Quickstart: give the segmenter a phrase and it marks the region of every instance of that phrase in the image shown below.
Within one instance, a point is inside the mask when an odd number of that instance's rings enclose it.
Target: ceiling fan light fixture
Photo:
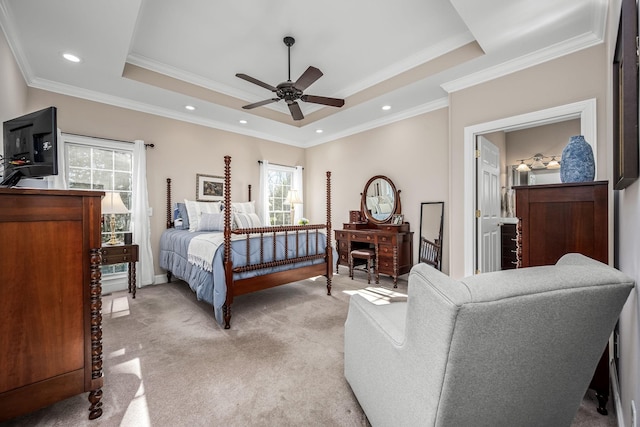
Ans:
[[[277,97],[242,106],[243,109],[251,109],[262,106],[282,100],[285,100],[290,111],[291,115],[294,120],[303,120],[304,116],[297,101],[299,100],[306,102],[337,107],[342,107],[344,104],[344,99],[331,98],[327,97],[304,94],[304,91],[324,74],[317,68],[310,65],[295,83],[291,81],[291,46],[295,43],[295,39],[290,36],[286,36],[283,40],[288,49],[288,80],[279,84],[275,87],[242,73],[237,73],[236,76],[251,83],[258,85],[273,92]]]

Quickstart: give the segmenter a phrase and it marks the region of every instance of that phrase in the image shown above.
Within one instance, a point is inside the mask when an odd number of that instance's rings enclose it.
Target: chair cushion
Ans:
[[[369,249],[356,249],[351,251],[351,256],[356,257],[369,258],[374,256],[375,254],[373,250]]]

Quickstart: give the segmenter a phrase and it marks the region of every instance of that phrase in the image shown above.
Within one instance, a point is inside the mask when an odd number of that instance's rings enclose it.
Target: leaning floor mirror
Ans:
[[[442,244],[443,224],[444,202],[421,202],[420,229],[419,261],[431,265],[438,270],[442,270]]]

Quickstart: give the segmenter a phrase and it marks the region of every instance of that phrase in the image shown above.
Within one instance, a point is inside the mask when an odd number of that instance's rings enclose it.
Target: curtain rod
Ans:
[[[116,142],[121,142],[126,143],[133,144],[136,142],[132,141],[129,141],[110,138],[100,137],[91,136],[85,135],[66,132],[61,132],[70,135],[82,137],[95,139],[99,139]],[[146,143],[144,144],[145,148],[153,148],[156,146],[152,143]]]
[[[296,168],[296,166],[285,165],[276,163],[269,162],[269,164],[271,164],[277,166],[292,168]],[[264,162],[262,160],[258,160],[258,163],[261,164]],[[304,166],[303,169],[304,171]]]

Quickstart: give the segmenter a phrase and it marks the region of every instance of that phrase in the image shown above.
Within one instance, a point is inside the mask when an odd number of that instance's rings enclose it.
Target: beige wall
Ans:
[[[605,48],[602,44],[491,81],[450,94],[450,154],[451,168],[449,225],[450,229],[450,274],[457,278],[464,276],[464,206],[465,196],[463,159],[464,155],[464,128],[469,126],[593,98],[597,99],[597,138],[605,147],[607,139],[606,126],[607,64]],[[607,149],[598,149],[597,154],[597,179],[608,179]]]
[[[27,86],[17,64],[2,32],[0,30],[0,123],[21,115],[25,113],[27,97]],[[3,151],[2,144],[0,143],[0,154]],[[0,141],[3,139],[2,132],[0,132]]]
[[[414,263],[417,262],[417,252],[421,203],[431,201],[445,201],[445,228],[448,208],[448,109],[444,108],[345,138],[307,149],[305,176],[311,190],[318,193],[308,202],[308,207],[315,217],[324,213],[324,192],[320,191],[324,184],[320,182],[323,171],[332,171],[333,190],[332,195],[332,221],[334,229],[342,228],[342,224],[348,221],[348,210],[359,210],[361,194],[367,181],[374,175],[384,175],[391,179],[400,193],[403,214],[414,232]],[[448,259],[446,254],[443,258],[443,271],[447,271]],[[446,252],[448,235],[445,231],[443,241]],[[308,201],[309,191],[306,195]]]

